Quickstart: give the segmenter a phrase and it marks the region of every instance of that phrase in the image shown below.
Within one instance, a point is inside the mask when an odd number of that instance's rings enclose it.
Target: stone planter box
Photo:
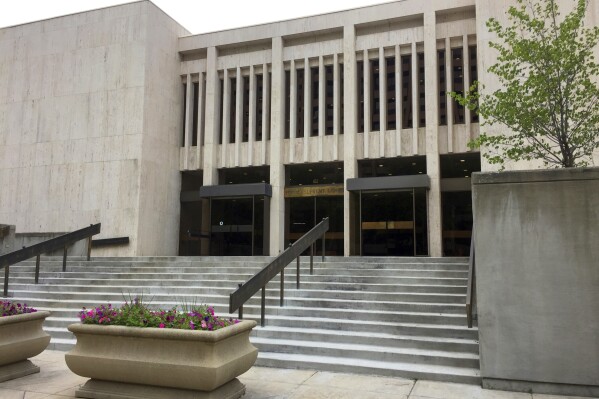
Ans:
[[[206,331],[72,324],[67,328],[76,335],[77,341],[75,348],[65,355],[67,365],[74,373],[91,379],[75,393],[77,397],[88,398],[218,398],[236,399],[244,395],[245,387],[235,378],[251,368],[257,359],[257,349],[249,342],[249,335],[256,322],[252,321],[242,321],[238,324],[215,331]]]
[[[473,200],[475,227],[476,279],[482,387],[540,393],[599,397],[599,168],[577,168],[571,169],[478,173],[473,175]]]
[[[28,358],[33,357],[41,353],[48,345],[50,341],[50,336],[42,330],[42,326],[45,318],[49,316],[51,312],[43,311],[12,316],[0,317],[0,382],[6,381],[39,372],[39,367],[34,365]]]

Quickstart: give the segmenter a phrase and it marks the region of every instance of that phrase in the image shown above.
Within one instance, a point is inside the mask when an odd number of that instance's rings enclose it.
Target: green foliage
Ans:
[[[599,41],[599,27],[584,27],[584,19],[587,8],[587,0],[576,0],[576,5],[571,13],[561,19],[556,0],[518,0],[518,5],[507,10],[510,26],[504,27],[495,19],[490,19],[486,25],[501,41],[489,43],[499,54],[497,63],[488,69],[496,76],[503,87],[491,94],[480,94],[477,81],[463,97],[457,93],[450,93],[455,100],[484,117],[484,125],[502,125],[513,131],[496,135],[482,134],[468,145],[472,148],[482,147],[487,150],[484,154],[490,163],[503,165],[506,160],[542,160],[545,165],[551,167],[566,167],[585,166],[592,162],[593,151],[599,147],[599,88],[597,84],[599,65],[595,62],[594,51]]]

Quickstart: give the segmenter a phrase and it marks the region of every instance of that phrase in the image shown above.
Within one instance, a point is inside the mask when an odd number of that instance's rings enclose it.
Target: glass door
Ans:
[[[360,228],[361,254],[365,256],[405,256],[426,255],[428,251],[427,240],[426,192],[422,190],[406,190],[400,191],[360,192]]]
[[[292,243],[298,239],[326,217],[329,217],[329,230],[326,234],[325,251],[327,255],[339,256],[343,256],[343,197],[339,196],[315,196],[313,197],[302,197],[288,198],[287,207],[289,212],[286,237],[287,243]],[[315,254],[322,254],[322,241],[318,240],[315,244]]]
[[[242,256],[261,255],[263,251],[264,231],[264,197],[239,197],[237,198],[215,198],[211,200],[211,213],[210,254],[216,256]]]

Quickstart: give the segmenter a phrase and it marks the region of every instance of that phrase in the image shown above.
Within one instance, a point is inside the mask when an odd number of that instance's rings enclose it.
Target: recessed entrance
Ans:
[[[292,243],[310,230],[325,217],[329,217],[329,230],[325,235],[325,255],[343,256],[343,195],[344,191],[342,163],[324,163],[322,164],[307,164],[287,166],[287,184],[285,189],[286,207],[286,218],[285,239],[287,243]],[[315,246],[315,254],[322,254],[322,244],[319,240]]]
[[[265,202],[264,197],[251,196],[253,197],[213,198],[210,201],[211,213],[210,254],[216,256],[247,256],[264,254],[264,232]]]
[[[410,190],[360,192],[360,230],[361,254],[365,256],[415,256],[428,254],[427,235],[426,189],[412,189]]]
[[[315,197],[297,198],[289,198],[287,201],[289,210],[288,227],[286,236],[287,242],[292,243],[306,233],[327,216],[329,219],[329,230],[326,234],[325,251],[327,255],[343,256],[343,196],[313,196]],[[318,243],[315,247],[315,254],[322,254],[322,244]]]

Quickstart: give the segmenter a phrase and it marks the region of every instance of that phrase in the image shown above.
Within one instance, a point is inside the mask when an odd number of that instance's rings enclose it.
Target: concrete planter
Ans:
[[[473,198],[475,227],[476,273],[481,369],[484,387],[542,393],[599,397],[599,168],[522,171],[473,174]]]
[[[226,398],[234,399],[245,395],[245,386],[235,378],[250,369],[257,359],[257,349],[249,342],[249,335],[256,322],[252,321],[244,321],[216,331],[200,331],[73,324],[67,328],[76,335],[77,341],[75,348],[65,355],[67,365],[74,373],[91,379],[75,393],[77,397],[90,398]]]
[[[50,341],[50,336],[42,330],[42,326],[45,318],[49,316],[51,312],[43,311],[19,315],[0,317],[0,382],[6,381],[39,372],[39,367],[34,365],[28,358],[33,357],[41,353],[48,345]]]

